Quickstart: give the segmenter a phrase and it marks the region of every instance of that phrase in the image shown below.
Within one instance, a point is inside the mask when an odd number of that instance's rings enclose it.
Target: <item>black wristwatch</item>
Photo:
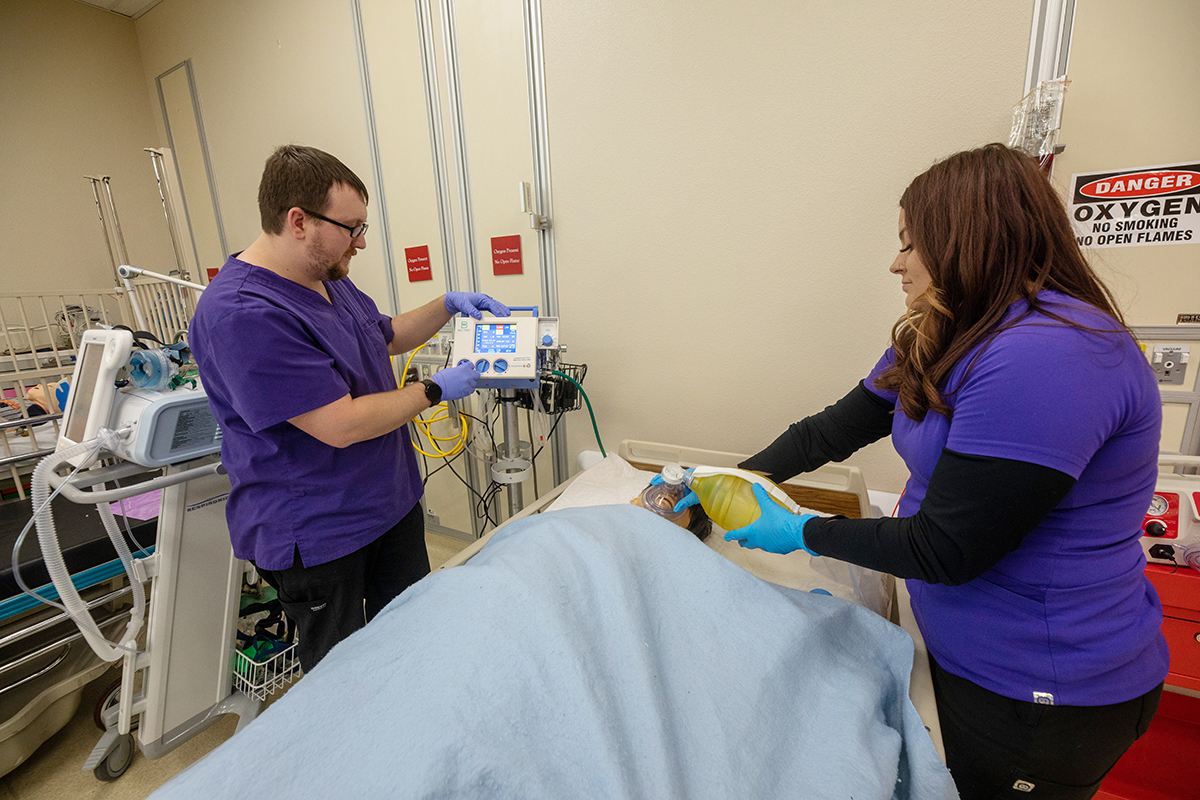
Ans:
[[[438,405],[441,401],[442,393],[442,389],[437,383],[430,379],[424,379],[420,381],[425,387],[425,394],[431,406]]]

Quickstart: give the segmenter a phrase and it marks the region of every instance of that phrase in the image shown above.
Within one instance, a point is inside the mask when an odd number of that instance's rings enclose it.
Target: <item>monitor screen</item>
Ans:
[[[516,353],[517,340],[517,325],[513,323],[489,323],[476,325],[475,345],[474,349],[476,354],[509,353]]]
[[[88,342],[84,345],[76,384],[70,388],[68,418],[65,422],[65,437],[76,444],[85,440],[86,427],[101,366],[105,346],[104,342]]]

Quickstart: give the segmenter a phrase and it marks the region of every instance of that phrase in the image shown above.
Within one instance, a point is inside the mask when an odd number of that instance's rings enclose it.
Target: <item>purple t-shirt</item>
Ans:
[[[1149,691],[1166,677],[1168,660],[1159,599],[1145,575],[1140,527],[1156,483],[1161,421],[1161,398],[1147,361],[1129,335],[1090,333],[1036,313],[967,354],[949,374],[945,393],[953,414],[951,421],[932,411],[918,424],[897,410],[893,420],[892,442],[911,472],[897,514],[908,517],[918,510],[943,447],[960,453],[1018,460],[1052,468],[1078,479],[1063,501],[1009,554],[981,576],[961,586],[949,586],[908,579],[914,614],[931,654],[948,670],[1009,698],[1072,705],[1100,705],[1126,701]],[[1039,296],[1052,312],[1092,328],[1115,330],[1116,322],[1086,304],[1053,291]],[[879,395],[895,401],[897,394],[874,389],[873,379],[895,360],[890,348],[865,383]],[[1029,309],[1022,299],[1010,307],[1001,325]]]
[[[305,566],[324,563],[358,550],[396,524],[418,502],[423,488],[406,428],[340,449],[324,444],[286,421],[349,395],[356,397],[397,388],[387,349],[393,335],[390,318],[347,279],[325,283],[331,303],[316,292],[264,269],[231,257],[201,297],[189,329],[189,339],[212,409],[223,432],[222,460],[233,482],[226,516],[235,554],[271,571],[292,567],[296,547]]]

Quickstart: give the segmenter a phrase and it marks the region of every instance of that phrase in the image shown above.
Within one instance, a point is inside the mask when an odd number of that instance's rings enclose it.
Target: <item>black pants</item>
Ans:
[[[930,657],[932,675],[947,763],[963,800],[1038,800],[1073,800],[1093,797],[1109,770],[1138,737],[1145,733],[1158,706],[1162,685],[1133,700],[1105,706],[1051,706],[1016,700],[992,692],[972,682],[947,672]]]
[[[277,592],[286,614],[295,627],[298,637],[297,653],[303,670],[309,671],[340,641],[362,627],[406,588],[431,572],[425,540],[423,512],[419,503],[403,519],[373,542],[346,556],[314,566],[303,566],[298,549],[291,568],[276,571],[259,569],[259,573]]]

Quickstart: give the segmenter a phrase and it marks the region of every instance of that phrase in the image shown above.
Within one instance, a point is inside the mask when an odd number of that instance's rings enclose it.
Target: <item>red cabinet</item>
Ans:
[[[1137,741],[1108,775],[1096,797],[1101,800],[1193,800],[1200,797],[1200,697],[1169,691],[1170,686],[1200,693],[1200,574],[1196,570],[1149,564],[1145,571],[1159,593],[1164,613],[1163,632],[1170,649],[1170,670],[1158,712],[1147,734]]]

